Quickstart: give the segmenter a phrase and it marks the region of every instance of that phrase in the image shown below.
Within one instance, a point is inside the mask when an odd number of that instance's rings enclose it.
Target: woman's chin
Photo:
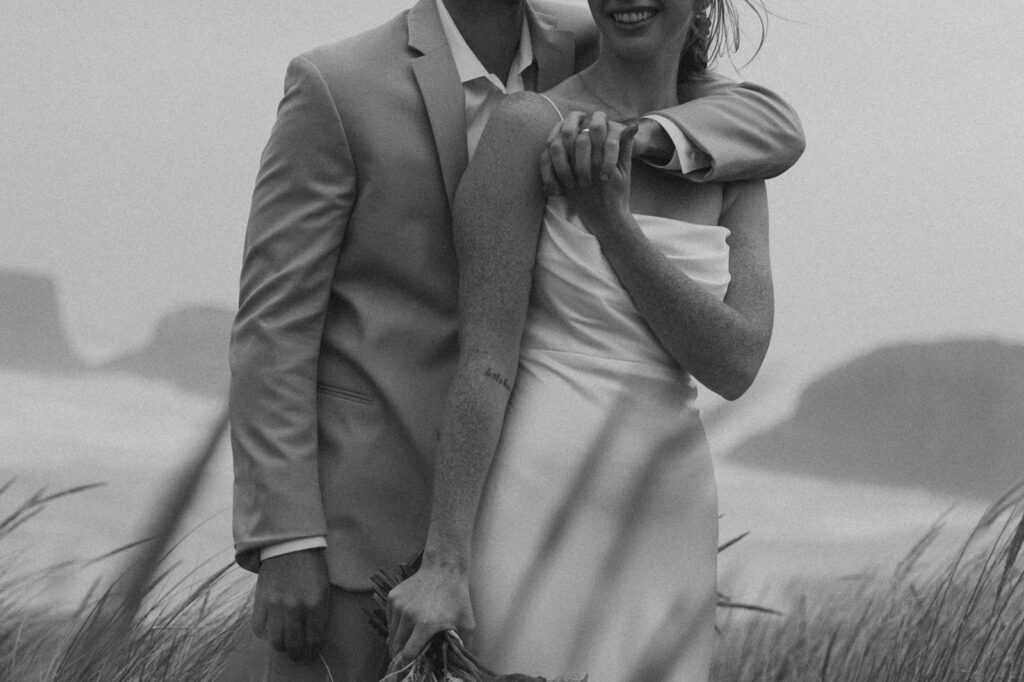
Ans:
[[[628,60],[646,59],[669,52],[678,55],[682,50],[693,16],[693,0],[590,0],[591,10],[602,36],[602,49],[607,49]]]
[[[686,31],[669,31],[664,25],[664,16],[658,14],[642,22],[630,24],[622,24],[612,21],[603,22],[601,27],[603,35],[602,47],[620,56],[631,60],[652,58],[670,52],[676,54],[682,51],[682,43],[685,39]],[[680,43],[677,50],[675,44]]]
[[[658,58],[664,54],[665,50],[664,43],[658,40],[638,39],[628,40],[609,40],[606,44],[609,50],[623,60],[632,61],[645,61]]]

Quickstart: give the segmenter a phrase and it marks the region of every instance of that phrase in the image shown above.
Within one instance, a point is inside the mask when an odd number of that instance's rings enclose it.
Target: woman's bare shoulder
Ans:
[[[559,119],[556,109],[539,94],[524,92],[509,95],[502,99],[491,115],[471,161],[459,185],[456,202],[463,208],[480,203],[491,204],[498,201],[521,201],[532,190],[536,190],[541,198],[539,165],[541,153],[547,143],[547,137]]]
[[[497,107],[488,123],[488,128],[503,130],[509,135],[518,138],[521,142],[534,139],[546,140],[548,133],[561,118],[561,113],[552,100],[545,96],[534,92],[517,92],[504,97]]]

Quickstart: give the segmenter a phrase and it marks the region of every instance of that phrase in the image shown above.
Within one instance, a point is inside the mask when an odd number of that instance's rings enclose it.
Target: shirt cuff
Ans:
[[[260,549],[259,556],[261,562],[273,557],[305,550],[326,548],[327,544],[325,536],[312,536],[273,544],[265,546]]]
[[[709,157],[694,146],[676,124],[666,117],[656,114],[650,114],[642,117],[656,122],[665,130],[672,142],[675,150],[672,157],[668,163],[663,165],[648,162],[651,166],[665,170],[678,171],[684,174],[710,168],[711,164]]]

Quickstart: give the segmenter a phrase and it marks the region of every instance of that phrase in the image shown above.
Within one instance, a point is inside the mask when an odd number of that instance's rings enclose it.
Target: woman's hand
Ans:
[[[609,120],[604,112],[599,111],[589,116],[581,112],[572,112],[550,132],[547,146],[541,156],[541,173],[546,193],[550,195],[565,195],[571,207],[591,230],[600,230],[609,220],[629,216],[631,165],[634,137],[638,129],[636,122],[625,124]]]
[[[415,659],[435,634],[448,630],[456,630],[464,640],[471,634],[475,626],[469,594],[468,575],[464,568],[439,564],[435,565],[425,565],[413,575],[392,589],[388,596],[389,643],[392,660],[391,669],[399,669]]]

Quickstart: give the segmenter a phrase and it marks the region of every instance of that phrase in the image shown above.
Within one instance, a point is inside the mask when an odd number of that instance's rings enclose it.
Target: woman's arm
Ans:
[[[454,212],[454,235],[459,271],[460,355],[445,413],[436,467],[433,509],[425,552],[467,558],[477,503],[501,429],[507,401],[517,375],[520,345],[532,281],[532,274],[545,200],[537,164],[555,114],[551,106],[535,96],[525,95],[508,99],[496,112],[472,164],[460,184]]]
[[[431,519],[420,571],[390,592],[391,651],[402,661],[413,659],[434,633],[452,628],[465,632],[473,628],[467,581],[473,530],[480,496],[499,438],[510,393],[517,374],[520,342],[526,315],[538,236],[545,200],[537,164],[555,115],[550,105],[533,94],[508,97],[493,114],[474,157],[461,182],[454,209],[454,235],[460,276],[460,352],[456,372],[450,389],[436,458]]]
[[[606,226],[596,229],[604,253],[645,320],[668,353],[695,378],[710,389],[731,401],[743,394],[756,377],[768,348],[773,322],[773,297],[768,252],[768,223],[766,194],[763,180],[727,185],[724,210],[719,223],[732,231],[728,239],[730,249],[729,266],[731,281],[724,301],[720,301],[675,267],[647,240],[631,215],[626,219],[609,217]]]
[[[600,243],[602,251],[657,339],[675,360],[705,386],[728,399],[736,399],[749,387],[758,371],[768,348],[773,322],[773,297],[769,262],[767,200],[763,181],[727,184],[719,224],[730,229],[730,285],[723,303],[671,264],[645,237],[629,209],[630,141],[616,124],[595,128],[596,116],[591,122],[591,135],[576,138],[577,146],[588,141],[621,138],[623,146],[610,145],[619,160],[607,180],[601,181],[595,172],[589,185],[565,189],[568,200]],[[601,165],[599,146],[585,151],[596,167]],[[558,140],[549,151],[554,155],[566,154]],[[576,146],[577,159],[582,150]]]

